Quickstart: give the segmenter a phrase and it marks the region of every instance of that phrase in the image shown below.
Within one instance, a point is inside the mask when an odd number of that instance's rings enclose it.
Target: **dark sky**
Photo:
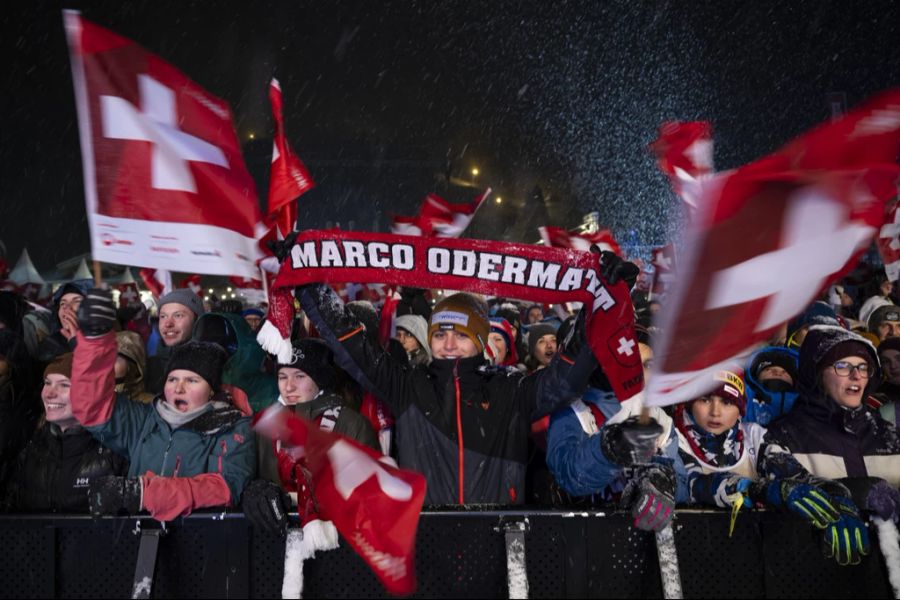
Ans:
[[[271,145],[267,82],[274,73],[282,82],[289,140],[310,168],[319,188],[300,199],[301,225],[316,228],[333,221],[362,230],[386,230],[390,213],[412,213],[426,192],[435,191],[456,202],[471,199],[475,190],[447,183],[446,175],[468,179],[473,165],[482,170],[477,183],[491,185],[505,202],[483,206],[468,233],[474,237],[534,240],[538,224],[575,226],[584,212],[596,210],[623,242],[664,243],[681,211],[645,149],[664,119],[708,119],[714,123],[716,168],[725,169],[753,160],[830,115],[826,97],[833,92],[844,93],[850,106],[897,83],[900,66],[900,5],[886,2],[482,2],[212,2],[157,2],[7,3],[0,19],[0,85],[0,237],[14,261],[26,244],[40,270],[88,249],[78,137],[68,56],[60,8],[80,8],[86,18],[130,38],[171,63],[232,106],[248,164],[264,196]],[[532,193],[540,185],[543,202]]]

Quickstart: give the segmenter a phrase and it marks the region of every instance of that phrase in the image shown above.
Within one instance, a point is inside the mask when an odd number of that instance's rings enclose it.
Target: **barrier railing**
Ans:
[[[590,512],[534,511],[498,512],[423,512],[417,539],[417,597],[508,597],[507,542],[510,531],[524,534],[527,587],[530,598],[662,597],[654,535],[634,530],[627,515]],[[857,566],[841,567],[821,554],[821,534],[791,516],[766,512],[742,513],[729,540],[727,513],[679,510],[674,529],[684,598],[776,597],[892,598],[885,565],[872,527],[872,553]],[[0,588],[4,597],[122,598],[132,596],[142,530],[156,526],[150,519],[7,515],[0,518]],[[280,598],[284,566],[284,541],[253,531],[241,514],[195,514],[168,525],[167,534],[157,538],[159,549],[152,589],[153,597]],[[339,549],[320,554],[305,563],[304,597],[369,598],[387,595],[363,561],[342,542]]]

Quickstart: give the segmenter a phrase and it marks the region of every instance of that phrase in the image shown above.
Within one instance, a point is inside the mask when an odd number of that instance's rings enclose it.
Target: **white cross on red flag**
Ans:
[[[774,154],[703,183],[702,200],[688,232],[679,259],[679,273],[662,313],[662,336],[655,348],[655,371],[649,382],[648,404],[663,405],[692,399],[708,391],[709,374],[750,352],[755,345],[768,340],[776,329],[808,306],[826,287],[850,271],[884,221],[884,203],[893,196],[900,167],[895,163],[900,147],[900,89],[884,93],[841,119],[822,125],[798,138]]]
[[[70,49],[82,151],[86,201],[94,260],[161,269],[224,275],[239,274],[252,277],[257,271],[256,227],[260,218],[255,186],[244,165],[228,105],[199,86],[174,67],[125,38],[85,20],[76,11],[63,12]]]
[[[321,518],[332,521],[343,538],[363,558],[390,593],[400,595],[412,594],[417,587],[414,561],[416,533],[427,484],[422,474],[396,468],[382,461],[378,453],[354,441],[334,433],[326,432],[292,414],[277,402],[262,413],[255,426],[256,432],[296,448],[303,448]]]
[[[697,180],[710,175],[713,171],[713,144],[711,134],[711,124],[702,121],[688,122],[667,122],[660,126],[658,138],[650,145],[650,149],[657,157],[659,167],[669,178],[675,192],[692,208],[697,207]]]
[[[671,283],[673,282],[676,275],[676,267],[675,250],[674,245],[670,243],[668,245],[654,249],[652,255],[652,264],[654,268],[653,280],[651,288],[653,294],[666,294]]]
[[[900,201],[893,201],[886,210],[885,222],[880,231],[877,240],[877,246],[884,265],[885,272],[889,280],[893,282],[900,279],[900,209]]]
[[[293,151],[286,137],[283,115],[283,105],[282,92],[278,80],[273,78],[270,83],[269,94],[275,125],[272,160],[270,173],[267,215],[267,223],[278,228],[282,236],[287,236],[296,227],[297,213],[296,199],[314,187],[314,183],[305,165]]]
[[[410,235],[430,237],[445,237],[452,238],[459,237],[468,226],[478,209],[491,192],[490,187],[470,203],[452,204],[433,193],[427,195],[418,215],[415,217],[393,216],[392,233],[399,235]]]
[[[583,233],[575,231],[569,231],[559,227],[543,226],[538,228],[542,240],[547,247],[569,248],[587,252],[595,245],[601,250],[611,251],[621,256],[621,250],[611,231],[607,229],[600,230],[592,233]]]

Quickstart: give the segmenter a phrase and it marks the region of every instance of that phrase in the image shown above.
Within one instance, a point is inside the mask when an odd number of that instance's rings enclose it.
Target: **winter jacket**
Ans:
[[[154,399],[154,395],[144,390],[144,373],[146,369],[146,356],[142,341],[138,333],[130,331],[123,331],[116,334],[118,349],[118,354],[129,360],[129,366],[123,381],[116,384],[116,393],[123,393],[131,400],[139,402],[148,403]]]
[[[267,355],[258,344],[254,333],[241,315],[233,313],[207,313],[199,317],[195,323],[194,330],[196,332],[202,321],[214,318],[224,318],[232,328],[236,339],[236,347],[233,352],[229,351],[229,358],[225,364],[222,374],[222,382],[240,389],[245,393],[254,412],[259,412],[271,404],[278,395],[277,380],[263,372],[263,364]]]
[[[304,309],[333,350],[339,366],[350,373],[361,372],[364,386],[372,386],[393,412],[395,419],[395,436],[399,466],[423,473],[427,482],[425,504],[476,503],[519,504],[524,501],[525,469],[528,456],[528,438],[531,422],[571,402],[579,396],[596,364],[587,347],[573,364],[560,356],[539,374],[530,377],[489,366],[483,356],[454,360],[435,359],[428,367],[401,367],[385,352],[373,346],[356,320],[349,315],[334,292],[325,285],[309,285],[299,289]]]
[[[115,337],[112,333],[89,339],[80,334],[73,363],[71,396],[74,415],[102,444],[130,459],[129,477],[141,477],[143,484],[143,508],[160,520],[170,520],[198,508],[237,505],[244,486],[256,472],[256,446],[250,426],[249,407],[238,408],[231,404],[231,396],[223,391],[214,397],[212,410],[173,430],[157,411],[157,404],[164,401],[160,396],[151,404],[140,404],[114,394],[113,368],[116,355]]]
[[[731,507],[731,503],[727,498],[729,492],[725,486],[734,478],[757,480],[757,457],[766,430],[758,424],[739,421],[735,426],[738,435],[737,439],[739,456],[729,464],[714,466],[707,457],[698,455],[698,449],[691,445],[686,434],[678,426],[679,452],[688,474],[688,483],[691,503],[702,504],[726,508]],[[709,441],[715,444],[721,444],[725,438],[721,436],[710,436]],[[715,447],[714,453],[721,453],[721,447]],[[682,415],[676,415],[677,420]]]
[[[825,335],[815,327],[810,329],[800,354],[800,396],[792,411],[785,417],[772,423],[769,427],[760,452],[762,469],[779,453],[789,453],[804,468],[815,476],[831,479],[869,477],[882,477],[895,487],[900,486],[900,431],[879,416],[878,412],[864,404],[854,409],[843,408],[825,394],[818,382],[818,364],[829,350],[853,334],[844,333]],[[877,369],[864,392],[877,385],[878,375]],[[875,350],[871,347],[869,363],[878,366]]]
[[[37,432],[16,460],[4,503],[6,510],[17,512],[88,512],[88,491],[91,479],[109,475],[125,475],[128,470],[128,464],[125,458],[100,445],[88,431],[79,426],[70,427],[64,432],[55,424],[45,423]]]
[[[603,424],[620,422],[633,415],[636,409],[631,400],[621,404],[613,393],[592,387],[587,390],[579,401],[554,413],[551,417],[547,441],[547,463],[557,483],[572,497],[595,496],[597,500],[610,500],[624,488],[625,480],[622,467],[610,461],[602,452],[601,445],[604,433]],[[686,473],[678,452],[678,440],[671,419],[661,409],[652,409],[651,416],[663,426],[664,430],[657,443],[658,454],[653,461],[671,465],[675,470],[677,479],[676,502],[686,502],[688,498]],[[593,405],[598,412],[593,411],[589,405]]]
[[[369,421],[358,412],[347,406],[343,399],[339,395],[331,393],[324,393],[310,401],[292,406],[294,413],[301,418],[318,423],[322,428],[352,439],[377,451],[381,450],[376,436]],[[322,422],[328,418],[334,420],[332,424],[325,426]]]

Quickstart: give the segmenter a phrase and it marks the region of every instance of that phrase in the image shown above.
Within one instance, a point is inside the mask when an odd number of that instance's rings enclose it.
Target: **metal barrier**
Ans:
[[[417,539],[418,597],[508,597],[506,538],[511,529],[524,532],[528,589],[530,598],[599,598],[662,597],[654,535],[634,530],[627,515],[555,511],[479,512],[423,512]],[[764,512],[741,514],[731,540],[728,536],[728,515],[723,512],[685,511],[678,511],[675,532],[684,598],[775,597],[890,598],[892,594],[873,527],[872,553],[858,566],[840,567],[820,553],[821,534],[791,516]],[[15,515],[0,517],[0,589],[4,597],[122,598],[131,596],[141,534],[137,519]],[[280,539],[253,532],[241,514],[197,514],[170,524],[168,534],[161,536],[152,597],[280,598],[285,547]],[[385,592],[363,561],[343,543],[339,549],[321,554],[306,563],[304,597],[385,598]],[[508,525],[528,520],[526,528]]]

